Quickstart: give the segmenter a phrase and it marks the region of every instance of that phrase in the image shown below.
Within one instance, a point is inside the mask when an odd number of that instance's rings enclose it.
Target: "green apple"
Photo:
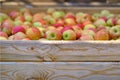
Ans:
[[[120,37],[120,28],[118,26],[114,26],[110,28],[109,32],[112,39],[118,39],[116,38]]]
[[[63,39],[66,40],[76,40],[76,33],[72,30],[67,30],[63,32]]]
[[[62,39],[62,35],[60,31],[55,29],[50,30],[46,31],[45,35],[46,37],[46,39],[51,40],[61,40]]]

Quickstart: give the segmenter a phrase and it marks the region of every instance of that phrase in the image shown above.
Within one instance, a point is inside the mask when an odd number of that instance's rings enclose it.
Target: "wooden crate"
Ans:
[[[120,41],[55,41],[39,40],[37,41],[0,41],[0,80],[120,80],[120,62],[119,64],[120,58]],[[57,9],[61,9],[65,11],[72,11],[76,12],[80,11],[93,13],[95,12],[99,12],[100,10],[107,9],[116,14],[120,14],[120,8],[104,7],[97,8],[97,7],[92,8],[84,7],[58,7],[56,6]],[[3,6],[0,10],[0,11],[4,12],[8,12],[12,10],[13,9],[19,9],[14,6]],[[32,8],[30,9],[35,11],[33,13],[40,11],[44,11],[48,8],[46,7],[42,8],[38,7],[40,8]]]

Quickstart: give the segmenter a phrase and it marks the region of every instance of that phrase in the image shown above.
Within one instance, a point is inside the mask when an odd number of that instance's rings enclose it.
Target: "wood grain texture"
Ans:
[[[67,12],[71,12],[72,9],[72,13],[73,12],[75,13],[81,11],[82,12],[93,13],[100,12],[100,11],[105,9],[110,11],[111,12],[115,14],[119,14],[120,12],[120,8],[118,7],[74,7],[76,6],[72,7],[68,6],[69,7],[65,6],[67,7],[64,6],[69,4],[64,3],[63,6],[57,4],[51,3],[50,2],[49,5],[54,5],[52,6],[45,6],[48,5],[48,4],[39,3],[35,3],[33,4],[38,6],[37,7],[29,8],[32,12],[33,13],[40,12],[44,11],[42,12],[46,12],[47,9],[51,7],[56,8],[54,9],[61,10]],[[18,10],[18,9],[26,6],[22,5],[24,6],[20,5],[18,7],[18,3],[17,5],[11,4],[12,5],[8,4],[5,4],[7,5],[3,4],[2,9],[1,7],[0,12],[4,12],[7,13],[13,10]]]
[[[120,41],[46,41],[43,40],[39,41],[0,41],[0,56],[0,61],[30,61],[34,62],[36,61],[40,62],[47,61],[120,61]]]
[[[61,62],[57,62],[55,63],[29,63],[31,64],[27,63],[24,63],[20,64],[22,63],[12,64],[8,63],[6,64],[2,64],[0,69],[0,76],[1,76],[0,80],[120,80],[120,63],[103,63],[99,62],[95,63],[86,63],[88,62],[83,63],[77,62],[78,63],[73,63],[67,62],[69,63]]]

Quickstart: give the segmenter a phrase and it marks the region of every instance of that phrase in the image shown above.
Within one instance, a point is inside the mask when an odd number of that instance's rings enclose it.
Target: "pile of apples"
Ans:
[[[31,13],[31,11],[29,9],[23,8],[17,11],[12,11],[9,13],[8,14],[0,12],[0,40],[39,40],[43,38],[49,40],[82,40],[80,41],[87,40],[120,40],[120,13],[117,15],[116,15],[112,13],[107,10],[102,10],[101,12],[92,14],[81,12],[81,11],[76,13],[70,12],[65,12],[60,10],[56,10],[52,8],[50,8],[45,12]]]

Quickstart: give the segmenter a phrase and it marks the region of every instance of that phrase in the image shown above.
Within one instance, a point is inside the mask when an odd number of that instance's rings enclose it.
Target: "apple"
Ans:
[[[116,16],[114,14],[110,14],[106,17],[110,18],[114,18]]]
[[[15,26],[19,26],[23,24],[24,23],[20,20],[15,20],[14,23]]]
[[[2,36],[0,36],[0,40],[7,40],[7,38]]]
[[[116,25],[117,21],[116,19],[112,18],[111,18],[107,20],[107,24],[108,26],[112,26]]]
[[[65,18],[71,18],[75,20],[76,20],[76,18],[74,14],[69,12],[69,13],[66,14]]]
[[[63,24],[59,23],[55,23],[54,25],[56,28],[59,27],[63,26]]]
[[[119,25],[120,25],[120,19],[118,19],[116,24]]]
[[[82,30],[75,30],[76,35],[76,39],[79,39],[80,38],[82,34]]]
[[[50,18],[49,20],[49,24],[55,24],[56,22],[57,21],[53,18]]]
[[[78,12],[77,14],[76,12],[76,17],[85,17],[86,15],[86,14],[82,12]]]
[[[8,38],[8,37],[7,33],[0,31],[0,36]]]
[[[63,27],[61,26],[60,26],[56,28],[57,30],[62,31]]]
[[[44,37],[46,30],[44,27],[36,27],[40,30],[42,37]]]
[[[22,26],[17,26],[13,28],[12,33],[13,34],[17,34],[15,33],[21,32],[25,33],[26,31],[24,27]]]
[[[39,22],[42,18],[41,14],[39,13],[37,13],[33,15],[33,22]]]
[[[111,38],[114,39],[118,39],[116,38],[120,37],[120,28],[118,26],[114,26],[112,27],[111,27],[109,31],[110,33]]]
[[[106,23],[108,19],[106,16],[102,16],[101,19],[103,19]]]
[[[60,18],[64,16],[64,12],[58,11],[54,11],[52,15],[54,19],[56,19]]]
[[[95,40],[109,40],[110,39],[109,32],[107,30],[103,29],[99,31],[98,31],[95,36]]]
[[[10,17],[14,19],[18,16],[19,16],[19,12],[17,11],[11,11],[9,15]]]
[[[26,21],[31,22],[32,22],[33,18],[32,15],[28,14],[25,14],[24,16]]]
[[[85,25],[90,24],[92,24],[92,22],[88,20],[87,20],[82,23],[85,28]]]
[[[93,36],[88,34],[83,34],[82,36],[81,34],[80,40],[83,41],[90,40],[94,40]]]
[[[42,19],[41,18],[40,23],[43,25],[47,25],[48,23],[46,20]]]
[[[22,15],[18,16],[14,19],[16,20],[20,20],[22,22],[26,21],[25,20],[24,16]]]
[[[21,40],[25,38],[26,38],[26,34],[22,32],[17,32],[17,33],[13,35],[13,40]]]
[[[77,24],[77,26],[78,26],[82,29],[84,29],[84,25],[81,23]]]
[[[76,40],[76,33],[72,30],[67,30],[63,32],[63,39],[66,40]]]
[[[8,19],[4,21],[2,25],[3,29],[2,27],[2,31],[7,33],[9,37],[10,34],[11,36],[12,30],[14,28],[14,24],[12,20]]]
[[[97,29],[97,31],[99,31],[103,29],[107,30],[106,29],[106,26],[99,26]]]
[[[33,25],[35,27],[42,27],[42,24],[39,22],[34,22]]]
[[[42,36],[42,35],[39,29],[35,27],[30,27],[32,28],[27,29],[26,33],[27,37],[31,39],[32,40],[37,40],[41,38]]]
[[[31,28],[32,24],[33,23],[26,21],[23,23],[23,25],[28,26],[30,26]]]
[[[72,26],[67,26],[63,27],[63,29],[61,30],[61,34],[62,33],[67,30],[73,30]]]
[[[64,20],[62,19],[57,19],[56,22],[56,24],[59,24],[64,25]]]
[[[60,31],[55,29],[50,30],[46,31],[45,36],[46,34],[46,39],[51,40],[61,40],[62,39],[62,35]]]
[[[49,30],[56,29],[56,27],[52,26],[48,26],[46,29],[46,31]]]
[[[99,20],[96,20],[94,24],[95,24],[96,27],[102,26],[106,26],[106,22],[102,19],[97,19]]]
[[[47,13],[49,14],[51,14],[56,11],[55,10],[54,8],[48,8]]]
[[[100,18],[100,14],[98,13],[93,13],[92,17],[93,21],[95,21]]]
[[[102,10],[101,12],[101,16],[107,16],[111,13],[107,10]]]
[[[76,23],[74,19],[70,18],[66,18],[64,22],[65,22],[66,25],[75,25]]]
[[[61,15],[62,19],[65,15],[64,11],[59,11]]]
[[[91,28],[87,29],[90,30],[96,33],[97,31],[97,29],[95,28]]]
[[[74,31],[81,30],[82,30],[81,27],[80,27],[76,25],[72,26],[70,27],[72,27]]]
[[[25,39],[21,39],[24,40],[31,40],[28,38],[23,38]]]
[[[85,24],[84,30],[87,30],[91,28],[97,29],[95,28],[97,27],[92,24],[87,24],[86,26]]]
[[[51,15],[47,15],[43,17],[44,20],[49,21],[50,17],[51,18],[53,17]]]
[[[14,35],[12,35],[8,37],[8,40],[14,40]]]
[[[76,16],[76,22],[79,23],[84,23],[82,22],[87,21],[82,17],[78,16],[77,18]]]
[[[90,30],[83,30],[82,33],[82,35],[87,34],[88,34],[94,37],[96,33],[94,31]]]
[[[86,13],[84,17],[85,21],[86,20],[92,21],[92,16],[93,15]]]
[[[8,18],[9,18],[7,14],[3,13],[0,13],[0,24],[1,26],[2,22]]]

